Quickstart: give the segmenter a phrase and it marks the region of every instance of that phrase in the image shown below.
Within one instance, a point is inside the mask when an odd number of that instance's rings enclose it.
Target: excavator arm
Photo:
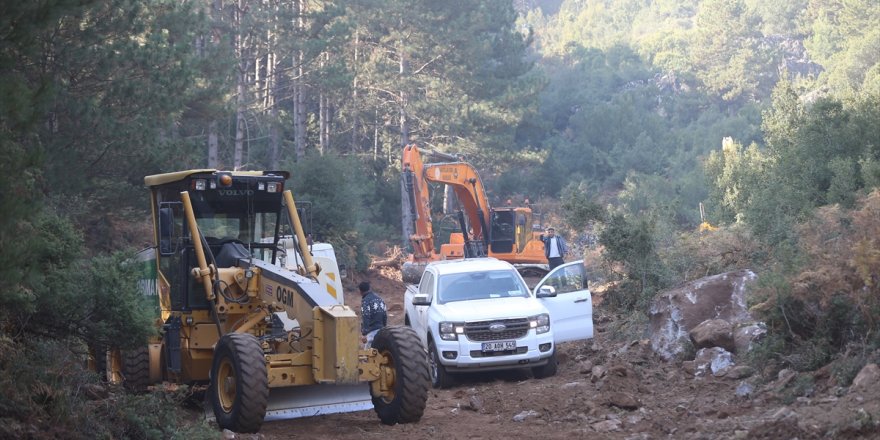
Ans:
[[[440,183],[446,185],[453,190],[467,219],[462,231],[468,241],[481,242],[484,249],[488,242],[488,222],[490,211],[484,185],[479,175],[472,165],[459,160],[454,156],[431,152],[431,157],[438,157],[448,162],[424,163],[420,150],[414,145],[408,145],[404,149],[402,157],[403,177],[404,217],[411,218],[403,224],[413,247],[413,262],[426,262],[438,259],[433,243],[434,235],[431,217],[429,183]]]

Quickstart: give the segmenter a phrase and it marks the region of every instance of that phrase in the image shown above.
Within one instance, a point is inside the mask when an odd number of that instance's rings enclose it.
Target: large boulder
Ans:
[[[756,323],[742,323],[734,328],[733,335],[735,349],[735,353],[742,354],[751,351],[754,343],[761,340],[767,333],[766,325],[762,322]]]
[[[874,363],[869,363],[862,368],[853,381],[850,391],[859,391],[880,390],[880,367]]]
[[[701,349],[697,352],[694,361],[694,374],[699,377],[708,375],[710,373],[714,376],[723,376],[735,366],[732,353],[731,353],[720,347],[713,347]]]
[[[733,327],[730,322],[722,319],[709,319],[701,323],[689,331],[689,336],[696,349],[706,348],[719,347],[732,352],[735,350],[733,332]]]
[[[728,322],[735,328],[745,323],[754,322],[746,307],[746,290],[748,285],[757,279],[757,275],[749,270],[740,270],[703,278],[686,284],[678,288],[667,291],[657,296],[651,304],[649,329],[651,334],[651,345],[654,351],[667,360],[675,358],[682,354],[689,341],[689,332],[697,326],[707,320],[720,319]]]

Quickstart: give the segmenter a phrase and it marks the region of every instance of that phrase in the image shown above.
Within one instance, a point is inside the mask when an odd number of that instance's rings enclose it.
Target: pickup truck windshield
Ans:
[[[461,301],[509,297],[526,297],[531,294],[526,286],[513,270],[497,270],[495,271],[449,274],[440,276],[438,290],[438,302],[443,303]]]

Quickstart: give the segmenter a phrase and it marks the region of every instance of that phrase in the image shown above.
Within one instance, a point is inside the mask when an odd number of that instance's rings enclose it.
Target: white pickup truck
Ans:
[[[428,350],[430,375],[434,388],[446,388],[454,384],[454,375],[458,373],[520,368],[530,368],[537,379],[552,376],[557,372],[556,345],[561,342],[593,338],[592,303],[583,261],[568,263],[553,270],[537,284],[533,293],[512,264],[492,258],[476,258],[435,262],[427,266],[418,285],[408,285],[405,295],[405,324],[414,328]]]

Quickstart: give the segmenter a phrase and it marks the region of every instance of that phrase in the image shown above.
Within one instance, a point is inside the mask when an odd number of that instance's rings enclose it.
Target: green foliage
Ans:
[[[774,346],[774,360],[782,365],[802,371],[813,370],[826,364],[839,356],[847,358],[851,349],[871,350],[879,345],[877,316],[880,306],[876,296],[877,286],[873,279],[878,270],[880,260],[864,252],[869,248],[876,248],[875,235],[880,229],[880,218],[876,214],[880,196],[876,192],[868,197],[858,200],[854,209],[847,210],[838,206],[825,207],[816,211],[808,221],[794,228],[798,236],[797,257],[790,266],[778,265],[777,271],[767,271],[762,274],[750,302],[752,313],[767,323]],[[850,361],[842,361],[839,366],[844,369]]]
[[[811,397],[815,392],[815,380],[812,374],[801,374],[796,377],[789,385],[786,389],[782,397],[783,404],[792,404],[799,397]]]
[[[657,254],[655,240],[655,224],[651,219],[644,217],[629,217],[619,213],[613,213],[608,218],[599,236],[599,243],[605,247],[603,258],[623,264],[624,276],[621,292],[610,297],[616,308],[646,310],[650,300],[659,289],[663,287],[662,281],[665,268]]]
[[[218,433],[205,422],[191,423],[188,419],[195,418],[187,411],[180,410],[187,407],[198,415],[198,399],[193,398],[191,390],[184,386],[175,391],[158,391],[145,395],[116,394],[93,373],[84,369],[84,355],[76,352],[82,347],[48,339],[30,338],[27,344],[17,344],[4,336],[0,336],[0,371],[5,372],[0,378],[0,392],[4,397],[0,402],[0,436],[7,438],[30,438],[35,431],[50,436],[75,439],[114,438],[152,439],[183,438],[205,439],[216,438]]]
[[[90,345],[130,347],[143,344],[152,332],[151,308],[145,304],[146,299],[137,288],[138,267],[130,262],[131,255],[126,253],[86,258],[82,256],[82,239],[69,222],[51,214],[42,214],[34,225],[34,235],[40,239],[29,241],[28,260],[19,263],[19,267],[30,275],[14,288],[0,293],[0,300],[7,305],[0,316],[6,330],[13,334],[55,336],[61,339],[80,340]]]
[[[774,92],[773,106],[764,115],[763,126],[767,143],[766,151],[752,144],[747,150],[732,140],[724,140],[721,153],[711,153],[705,168],[711,184],[710,199],[714,214],[724,221],[742,221],[749,225],[757,235],[772,246],[797,242],[793,227],[805,218],[815,207],[830,203],[839,203],[846,207],[852,206],[859,191],[868,187],[878,150],[873,137],[874,125],[865,118],[876,113],[873,109],[880,100],[870,94],[854,101],[846,101],[824,98],[807,107],[801,102],[790,83],[782,82]],[[873,107],[866,102],[874,102]]]
[[[218,438],[216,428],[200,417],[202,409],[199,395],[194,395],[191,389],[184,385],[173,391],[159,390],[143,395],[124,394],[120,397],[121,401],[119,406],[102,407],[106,423],[106,434],[118,438],[155,439],[185,439],[208,440]],[[181,407],[190,411],[181,411]],[[192,422],[193,417],[198,421]]]
[[[399,183],[393,173],[383,173],[380,164],[370,162],[364,163],[352,157],[325,156],[310,156],[292,165],[292,188],[296,200],[312,202],[313,229],[318,238],[333,243],[341,262],[363,271],[369,265],[367,242],[395,236],[392,232],[399,230],[399,222],[390,227],[386,219],[399,214]]]
[[[710,196],[711,216],[719,220],[729,222],[741,220],[746,209],[757,196],[753,193],[759,187],[766,169],[769,165],[767,155],[762,153],[754,143],[744,150],[741,145],[729,138],[725,138],[720,152],[711,152],[705,166],[705,170],[710,182]]]
[[[849,386],[861,370],[866,364],[880,360],[876,354],[872,357],[869,353],[870,346],[858,345],[853,344],[848,346],[843,355],[833,363],[831,371],[832,376],[840,386]]]
[[[482,164],[495,164],[486,157],[500,157],[511,148],[516,126],[529,107],[540,84],[540,80],[530,73],[533,64],[525,57],[528,40],[516,26],[516,13],[509,1],[497,0],[474,2],[460,0],[441,2],[421,0],[354,3],[349,8],[352,19],[356,21],[357,49],[366,53],[355,60],[357,89],[365,101],[347,100],[343,111],[368,124],[387,121],[384,129],[356,139],[358,151],[379,145],[396,155],[402,144],[412,141],[469,154],[472,161]]]
[[[712,93],[720,95],[724,100],[733,100],[741,98],[755,99],[765,94],[772,86],[775,79],[775,68],[771,62],[772,57],[761,43],[760,20],[742,0],[707,0],[701,2],[695,19],[696,28],[691,45],[690,61],[694,64],[695,73]]]
[[[845,207],[849,208],[853,207],[860,184],[860,176],[857,163],[855,158],[847,157],[834,157],[828,165],[831,176],[827,195],[828,203],[838,203]]]
[[[771,331],[764,337],[754,342],[751,350],[746,353],[745,358],[745,362],[752,366],[758,371],[763,373],[765,378],[768,376],[773,377],[779,369],[780,356],[786,351],[786,341],[781,333]]]
[[[667,268],[668,279],[665,284],[674,285],[708,276],[741,269],[749,269],[762,266],[766,261],[766,254],[761,245],[744,225],[733,225],[718,228],[712,231],[687,231],[676,234],[668,240],[663,240],[663,246],[657,252]]]
[[[595,200],[595,196],[591,197],[589,190],[585,182],[578,184],[572,183],[563,189],[561,197],[562,203],[563,218],[570,227],[576,230],[584,230],[590,223],[603,220],[605,216],[605,209],[599,202]]]
[[[872,73],[880,66],[880,33],[876,24],[880,18],[880,5],[874,0],[836,0],[827,2],[811,2],[806,11],[809,32],[804,42],[806,48],[826,70],[820,77],[820,82],[841,96],[856,95],[860,89],[867,88],[871,82],[876,80]]]

